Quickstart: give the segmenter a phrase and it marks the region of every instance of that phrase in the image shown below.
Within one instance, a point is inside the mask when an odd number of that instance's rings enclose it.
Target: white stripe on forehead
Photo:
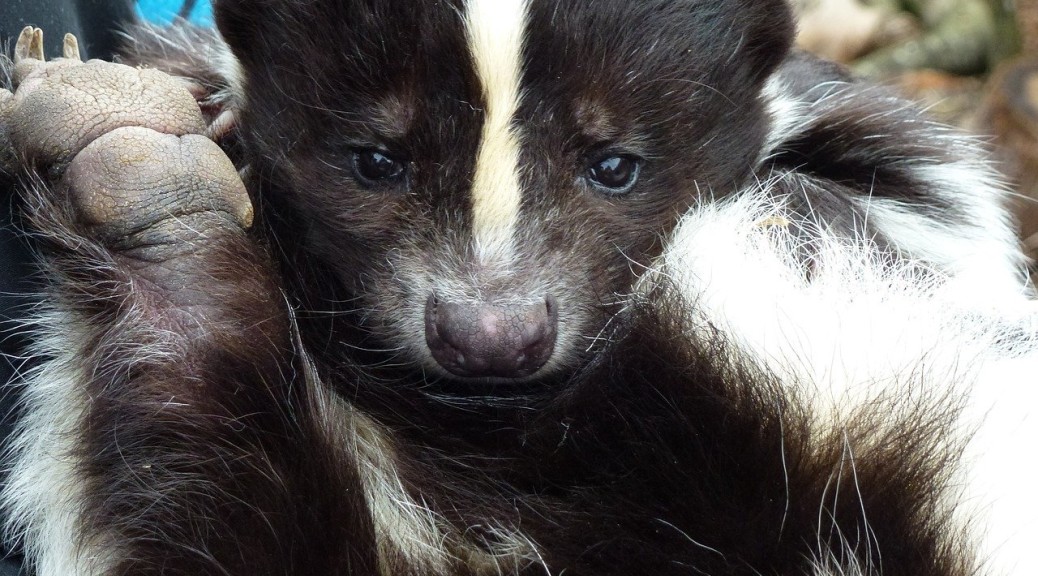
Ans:
[[[480,146],[477,154],[472,191],[474,215],[474,239],[477,253],[481,259],[506,256],[512,252],[514,225],[518,217],[520,198],[518,164],[520,140],[512,123],[521,98],[520,83],[523,40],[527,7],[527,0],[467,0],[466,24],[469,46],[481,84],[486,108]]]

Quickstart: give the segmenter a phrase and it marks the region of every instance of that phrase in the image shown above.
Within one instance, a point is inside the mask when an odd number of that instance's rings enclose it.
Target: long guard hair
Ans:
[[[229,154],[241,168],[257,209],[257,225],[247,234],[232,228],[204,239],[185,234],[174,274],[129,265],[127,255],[80,223],[38,177],[23,182],[51,288],[38,339],[43,366],[26,381],[24,413],[3,498],[10,538],[19,540],[40,576],[120,574],[580,575],[685,574],[856,576],[1025,574],[1037,503],[1022,482],[1038,422],[1026,419],[1036,359],[1031,294],[1003,201],[1006,191],[974,140],[935,124],[910,104],[789,48],[792,27],[785,3],[730,0],[570,3],[539,0],[504,2],[520,19],[492,29],[488,2],[235,2],[217,4],[218,33],[186,27],[131,30],[126,60],[186,77]],[[550,290],[559,308],[555,353],[533,377],[461,378],[427,349],[431,295],[453,302],[515,301]],[[638,156],[641,178],[628,193],[605,195],[568,169],[588,161]],[[407,191],[365,187],[355,163],[377,145],[378,154],[408,158]],[[469,190],[484,177],[510,204]],[[489,71],[511,70],[490,87]]]

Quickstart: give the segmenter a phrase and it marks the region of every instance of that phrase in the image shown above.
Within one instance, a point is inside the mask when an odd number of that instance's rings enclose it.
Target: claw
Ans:
[[[213,140],[218,142],[233,131],[236,125],[236,116],[233,110],[229,109],[221,112],[210,124],[206,132],[206,136]]]
[[[63,39],[63,57],[67,59],[73,59],[81,62],[80,52],[77,38],[72,33],[66,33]]]
[[[43,30],[37,27],[33,32],[32,42],[30,43],[29,56],[37,60],[44,61],[45,59],[43,41]]]
[[[28,58],[31,43],[34,29],[32,26],[26,26],[21,32],[16,43],[14,55],[14,61],[16,64]]]
[[[42,29],[26,26],[21,32],[17,41],[15,49],[15,64],[27,59],[44,60],[43,37],[43,33]]]

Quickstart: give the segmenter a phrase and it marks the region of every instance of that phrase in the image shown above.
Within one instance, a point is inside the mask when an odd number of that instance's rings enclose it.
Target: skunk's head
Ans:
[[[310,2],[225,0],[217,5],[217,23],[240,62],[244,101],[240,122],[252,151],[253,168],[266,184],[263,201],[280,242],[299,247],[307,268],[321,269],[325,281],[306,305],[334,312],[350,309],[380,344],[437,375],[474,381],[535,381],[574,367],[587,355],[682,213],[700,197],[725,194],[745,179],[759,156],[767,125],[759,95],[765,78],[789,50],[792,20],[784,0],[315,0]]]

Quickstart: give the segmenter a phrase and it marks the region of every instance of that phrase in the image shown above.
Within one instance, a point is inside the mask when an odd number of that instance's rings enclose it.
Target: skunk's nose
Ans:
[[[472,303],[460,304],[441,301],[434,295],[427,300],[425,314],[426,341],[435,360],[445,369],[455,375],[469,377],[496,377],[513,378],[531,375],[545,364],[553,352],[557,331],[557,306],[553,297],[549,296],[542,301],[534,304],[495,306]]]

